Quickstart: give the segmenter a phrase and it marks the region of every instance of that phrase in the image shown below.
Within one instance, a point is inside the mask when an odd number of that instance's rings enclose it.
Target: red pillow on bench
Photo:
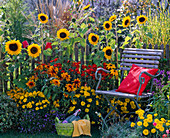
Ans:
[[[133,64],[131,69],[130,69],[129,73],[126,78],[122,81],[119,87],[116,91],[119,92],[121,92],[133,94],[137,95],[137,92],[140,85],[139,78],[140,73],[143,71],[145,71],[153,75],[155,75],[158,70],[159,69],[147,69],[142,67],[136,66],[138,65]],[[146,87],[148,83],[151,78],[152,77],[150,77],[147,75],[143,73],[141,77],[144,77],[145,78],[145,82],[146,83],[142,84],[141,89],[139,93],[139,95],[142,95],[142,93]]]

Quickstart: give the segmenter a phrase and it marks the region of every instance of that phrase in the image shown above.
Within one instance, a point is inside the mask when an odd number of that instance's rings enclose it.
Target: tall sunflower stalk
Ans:
[[[43,34],[43,29],[44,25],[42,23],[40,26],[40,33],[41,39],[42,51],[42,64],[44,64],[44,55],[43,50],[44,52],[44,47]]]

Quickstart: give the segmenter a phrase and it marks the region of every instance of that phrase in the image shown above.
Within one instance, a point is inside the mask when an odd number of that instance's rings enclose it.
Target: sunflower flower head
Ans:
[[[13,55],[17,55],[21,52],[22,46],[22,45],[19,40],[15,41],[16,40],[13,40],[6,42],[5,46],[5,50],[9,53],[7,54]]]
[[[117,16],[115,15],[114,15],[110,17],[109,20],[111,22],[115,20]]]
[[[48,16],[46,14],[42,13],[38,14],[38,20],[40,20],[40,22],[44,24],[48,22]]]
[[[33,44],[35,43],[32,44],[28,46],[28,50],[26,51],[28,51],[28,55],[34,58],[38,57],[40,55],[41,51],[41,49],[39,45],[37,44]]]
[[[69,31],[66,29],[61,29],[57,31],[57,37],[62,41],[68,39],[69,39]]]
[[[112,55],[113,49],[110,47],[108,46],[103,49],[103,50],[105,58],[110,60]]]
[[[137,22],[140,24],[144,24],[148,19],[145,15],[141,15],[137,17]]]
[[[97,45],[97,44],[99,40],[99,36],[93,33],[90,33],[88,37],[89,42],[93,45]]]
[[[130,24],[131,19],[130,16],[126,16],[128,17],[123,18],[123,22],[122,23],[123,27],[128,27]]]
[[[105,21],[103,25],[105,30],[107,30],[108,31],[112,29],[112,23],[109,21]]]

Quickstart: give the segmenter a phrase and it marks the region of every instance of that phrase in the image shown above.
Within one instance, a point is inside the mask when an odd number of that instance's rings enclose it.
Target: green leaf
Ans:
[[[44,55],[49,56],[53,55],[52,54],[52,50],[49,48],[43,51]]]
[[[91,17],[88,17],[90,21],[95,22],[95,19]]]
[[[132,38],[128,36],[125,38],[125,42],[127,42]]]
[[[59,44],[58,40],[57,42],[52,43],[52,45],[58,45]]]
[[[120,30],[118,30],[117,33],[122,33],[122,31]]]
[[[54,101],[57,95],[57,93],[52,96],[52,101]]]
[[[85,47],[86,45],[86,40],[84,39],[83,38],[80,42],[81,46]]]
[[[44,95],[47,95],[48,91],[47,87],[44,91]]]
[[[138,37],[134,37],[132,41],[133,42],[134,42],[138,39],[140,38]]]
[[[152,39],[152,35],[153,37],[152,33],[148,32],[146,35]]]
[[[84,24],[83,22],[80,27],[82,29],[84,29],[86,26],[85,22]]]
[[[74,39],[74,42],[80,42],[82,38],[78,37]]]

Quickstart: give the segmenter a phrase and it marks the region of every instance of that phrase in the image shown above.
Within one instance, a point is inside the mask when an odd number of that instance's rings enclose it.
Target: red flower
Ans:
[[[45,48],[45,50],[49,48],[52,50],[52,45],[51,44],[53,43],[47,42]]]
[[[167,135],[165,134],[162,135],[163,138],[167,137]]]
[[[93,66],[89,65],[87,66],[90,68]]]
[[[83,77],[86,75],[83,73],[80,75]]]
[[[67,63],[70,63],[70,60],[68,60]]]
[[[106,65],[108,64],[104,63],[103,64],[104,67],[102,68],[106,68]]]
[[[54,61],[55,62],[59,59],[57,58],[55,58]]]
[[[89,74],[91,74],[91,70],[89,69],[85,71]]]
[[[61,73],[65,73],[64,69],[63,71],[62,69]]]
[[[82,69],[84,69],[88,67],[84,65],[83,66],[82,64]]]
[[[99,85],[98,89],[102,88],[101,87],[101,85]]]
[[[79,68],[76,68],[75,71],[78,72],[79,70]]]
[[[23,46],[23,48],[27,48],[28,44],[29,45],[27,41],[26,40],[22,42]]]
[[[92,68],[97,68],[97,66],[98,65],[94,64],[93,63]]]
[[[54,61],[52,60],[51,60],[50,63]]]
[[[60,71],[62,68],[59,68]]]
[[[78,71],[77,74],[80,74],[80,71]]]

